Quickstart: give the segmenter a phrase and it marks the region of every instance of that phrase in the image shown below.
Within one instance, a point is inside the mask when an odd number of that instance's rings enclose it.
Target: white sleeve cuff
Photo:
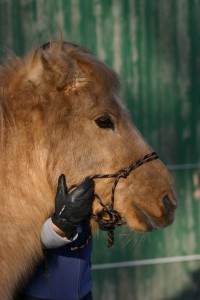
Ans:
[[[49,219],[46,220],[43,226],[41,234],[41,241],[43,245],[43,247],[48,249],[57,248],[68,244],[72,242],[77,239],[78,235],[78,232],[73,239],[67,239],[66,237],[64,238],[58,235],[53,229],[51,225],[52,225],[52,221],[50,217]]]

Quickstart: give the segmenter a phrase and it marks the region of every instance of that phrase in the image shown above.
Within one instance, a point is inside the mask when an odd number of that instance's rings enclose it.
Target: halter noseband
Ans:
[[[102,228],[108,232],[108,247],[111,247],[114,243],[114,229],[118,226],[125,224],[125,222],[122,218],[120,214],[114,209],[114,200],[115,190],[120,178],[127,178],[131,172],[142,165],[158,158],[158,156],[156,152],[152,152],[144,156],[140,159],[126,168],[120,170],[119,172],[111,174],[98,174],[90,176],[88,177],[92,179],[112,178],[116,178],[112,188],[111,200],[110,204],[104,204],[101,199],[97,193],[94,193],[95,196],[100,204],[103,208],[104,217],[107,216],[108,218],[104,218],[102,217],[102,213],[93,214],[92,213],[91,218],[98,222],[101,228]],[[77,185],[73,185],[69,187],[69,190],[73,188],[77,187]]]

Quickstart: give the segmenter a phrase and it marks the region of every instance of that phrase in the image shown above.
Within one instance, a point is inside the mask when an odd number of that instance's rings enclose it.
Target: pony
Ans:
[[[118,76],[112,69],[96,58],[87,50],[80,46],[62,41],[55,41],[31,51],[24,58],[19,58],[12,55],[5,64],[0,67],[0,136],[1,140],[0,153],[0,232],[1,236],[0,251],[0,297],[4,300],[12,299],[16,289],[29,278],[38,262],[44,257],[40,238],[40,234],[44,221],[51,216],[54,210],[54,198],[56,190],[58,176],[62,173],[66,175],[68,185],[81,182],[86,176],[96,174],[108,174],[115,173],[139,160],[153,150],[146,142],[132,121],[129,113],[120,96],[120,82]],[[121,178],[116,188],[114,206],[114,210],[118,212],[128,227],[135,231],[147,232],[166,227],[173,222],[177,202],[172,178],[166,168],[160,160],[156,159],[145,164],[136,169],[125,178]],[[95,178],[95,191],[101,198],[104,205],[109,205],[111,191],[115,178]],[[96,199],[93,203],[93,213],[103,219],[107,218],[102,206]],[[91,223],[92,230],[98,230],[99,224],[93,219]]]

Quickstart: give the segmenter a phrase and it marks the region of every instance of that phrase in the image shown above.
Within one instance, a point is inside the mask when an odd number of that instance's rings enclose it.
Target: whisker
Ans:
[[[123,240],[122,248],[123,247],[124,247],[128,246],[133,248],[137,248],[141,247],[141,246],[144,242],[146,237],[146,233],[136,232],[129,232],[128,234],[127,232],[127,236],[126,240]]]

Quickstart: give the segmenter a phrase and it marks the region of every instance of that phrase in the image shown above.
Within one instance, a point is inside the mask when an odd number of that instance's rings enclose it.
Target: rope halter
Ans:
[[[109,204],[104,204],[101,199],[97,193],[94,193],[95,196],[100,204],[103,208],[102,212],[100,213],[90,215],[92,219],[99,223],[100,227],[108,232],[108,247],[111,247],[114,243],[114,229],[118,226],[125,224],[125,222],[122,218],[120,214],[114,208],[114,197],[116,188],[118,183],[121,178],[127,178],[131,172],[144,164],[148,163],[149,162],[158,158],[158,156],[156,152],[152,152],[144,156],[140,159],[126,168],[119,170],[119,172],[111,174],[96,174],[88,177],[92,179],[112,178],[116,178],[112,187],[111,200]],[[79,185],[75,184],[69,187],[69,190],[78,186]],[[102,216],[103,214],[104,218]]]

